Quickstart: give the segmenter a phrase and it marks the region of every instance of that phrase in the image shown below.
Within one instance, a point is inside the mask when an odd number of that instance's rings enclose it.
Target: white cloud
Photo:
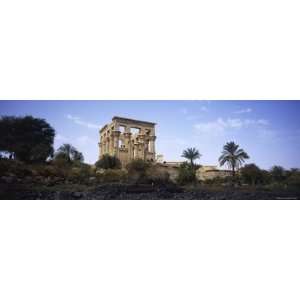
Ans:
[[[56,134],[55,139],[58,141],[67,141],[68,139],[68,138],[60,134]]]
[[[75,139],[75,144],[78,146],[84,146],[88,145],[88,144],[93,142],[94,144],[94,142],[90,137],[86,136],[80,136]],[[96,141],[95,146],[97,143]]]
[[[270,139],[274,140],[275,137],[277,137],[277,132],[273,130],[264,128],[263,128],[259,130],[258,131],[258,137],[264,139]]]
[[[250,108],[245,108],[247,109],[242,109],[234,112],[234,113],[239,114],[248,113],[252,112],[252,109]]]
[[[92,129],[100,129],[101,125],[88,122],[82,121],[79,117],[73,116],[69,114],[65,117],[70,120],[74,122],[75,124],[79,125]]]
[[[187,117],[185,117],[187,121],[191,121],[196,120],[200,118],[202,118],[200,117],[204,115],[200,113],[199,115],[189,114],[189,112],[186,108],[182,108],[181,110],[180,108],[180,112],[186,116]],[[202,106],[198,109],[202,112],[207,112],[208,110],[209,109],[205,106]]]
[[[259,125],[269,125],[269,121],[268,120],[260,119],[257,121],[258,126]]]
[[[225,130],[230,129],[240,129],[244,127],[255,126],[265,126],[269,124],[270,123],[266,120],[262,119],[257,120],[251,119],[247,119],[243,120],[238,118],[235,119],[229,118],[227,120],[223,120],[223,118],[218,118],[217,120],[210,122],[202,123],[198,123],[194,125],[194,127],[199,133],[212,134],[221,134],[225,132]]]

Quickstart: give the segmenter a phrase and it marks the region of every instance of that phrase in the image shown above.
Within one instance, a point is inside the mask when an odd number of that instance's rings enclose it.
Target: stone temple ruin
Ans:
[[[100,141],[99,145],[100,151],[99,159],[105,154],[108,154],[112,156],[116,156],[121,162],[122,166],[126,166],[132,159],[142,159],[146,161],[155,161],[155,142],[156,138],[155,133],[155,123],[114,116],[111,123],[104,126],[100,129]]]
[[[178,174],[178,170],[182,161],[170,162],[164,161],[163,155],[156,155],[155,150],[155,139],[156,141],[155,129],[156,123],[114,116],[111,123],[104,126],[100,129],[99,159],[106,154],[117,157],[121,161],[122,167],[125,167],[128,163],[134,159],[140,159],[151,162],[155,162],[158,167],[169,173],[171,180],[175,180]],[[226,177],[229,173],[225,170],[220,170],[215,166],[203,166],[197,170],[196,175],[199,180],[212,179],[216,177]]]

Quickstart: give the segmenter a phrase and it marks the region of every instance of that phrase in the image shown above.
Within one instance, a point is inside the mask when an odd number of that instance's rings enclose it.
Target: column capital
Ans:
[[[131,137],[132,133],[130,132],[125,132],[122,134],[126,137]]]
[[[121,133],[120,131],[116,130],[115,130],[111,132],[111,135],[114,136],[119,137]]]

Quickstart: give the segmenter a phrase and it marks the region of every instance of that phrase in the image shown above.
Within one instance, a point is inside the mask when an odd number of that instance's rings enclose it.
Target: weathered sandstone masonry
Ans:
[[[142,159],[146,161],[155,161],[155,142],[156,138],[155,133],[155,123],[114,116],[111,123],[106,125],[100,129],[100,141],[99,145],[100,151],[99,159],[105,154],[108,154],[119,158],[123,167],[132,160],[135,159]]]

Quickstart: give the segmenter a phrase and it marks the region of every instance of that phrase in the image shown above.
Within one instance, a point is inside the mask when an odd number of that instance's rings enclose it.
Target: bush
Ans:
[[[155,165],[151,165],[146,171],[146,177],[148,181],[152,183],[159,184],[168,183],[170,180],[170,176],[168,172],[162,169],[159,166]]]
[[[285,171],[283,167],[279,166],[273,166],[270,171],[271,176],[273,181],[280,183],[281,182],[286,178],[285,175]]]
[[[97,178],[99,182],[103,183],[120,182],[125,182],[127,179],[127,173],[125,170],[117,169],[108,169],[101,173],[96,173]]]
[[[109,154],[104,154],[100,160],[98,160],[95,164],[96,168],[101,169],[120,169],[121,167],[121,163],[119,159],[117,157],[108,155]]]
[[[27,176],[31,176],[32,174],[31,166],[29,165],[27,165],[22,162],[17,160],[7,159],[0,159],[0,174],[3,175],[14,175],[21,178]]]
[[[262,185],[266,185],[270,184],[272,180],[272,176],[271,175],[268,171],[264,170],[261,170],[261,183]]]
[[[185,162],[181,164],[178,171],[178,176],[176,180],[178,184],[183,185],[191,183],[195,183],[197,181],[196,178],[196,174],[195,170],[191,165],[186,162]]]
[[[221,185],[226,183],[226,178],[218,177],[214,177],[216,178],[207,179],[203,182],[206,184],[211,185]]]
[[[300,172],[296,172],[292,174],[287,178],[286,183],[289,187],[298,188],[300,191]]]
[[[59,172],[60,174],[60,169],[53,165],[49,164],[45,164],[43,165],[38,165],[32,166],[32,171],[34,175],[37,175],[45,177],[56,177]]]
[[[259,167],[258,167],[254,164],[246,164],[240,171],[241,176],[244,183],[250,184],[252,185],[256,185],[262,181],[262,173]]]
[[[126,168],[128,172],[128,177],[130,181],[137,183],[147,182],[147,172],[151,165],[149,162],[145,162],[145,161],[141,159],[137,159],[132,161],[126,166]]]
[[[76,163],[78,164],[74,164],[70,170],[69,174],[67,175],[67,179],[74,183],[78,183],[83,184],[89,183],[89,178],[95,175],[90,165],[82,163]]]

